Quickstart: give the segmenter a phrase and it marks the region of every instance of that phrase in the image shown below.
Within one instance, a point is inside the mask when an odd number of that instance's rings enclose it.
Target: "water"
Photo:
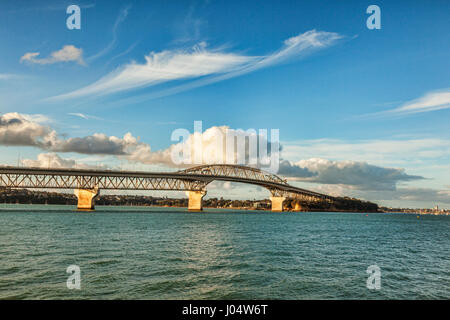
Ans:
[[[450,299],[450,216],[421,216],[401,214],[323,213],[278,213],[251,211],[207,210],[202,213],[188,213],[183,209],[165,208],[113,207],[98,207],[95,213],[82,213],[69,206],[0,205],[0,298],[7,299],[339,299]],[[366,289],[367,267],[375,264],[381,268],[381,291]],[[81,290],[68,290],[66,268],[74,263],[81,268]]]

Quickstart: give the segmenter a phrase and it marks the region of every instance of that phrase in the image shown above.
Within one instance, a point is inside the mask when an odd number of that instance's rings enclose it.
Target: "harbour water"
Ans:
[[[263,211],[241,211],[208,209],[200,213],[189,213],[186,209],[137,207],[97,207],[95,212],[78,212],[72,206],[34,205],[0,205],[0,299],[450,299],[450,216],[419,216],[412,214],[350,213],[275,213]],[[79,265],[81,272],[81,290],[68,290],[66,268],[70,265]],[[381,290],[369,290],[366,286],[368,275],[366,271],[370,265],[378,265],[381,271]]]

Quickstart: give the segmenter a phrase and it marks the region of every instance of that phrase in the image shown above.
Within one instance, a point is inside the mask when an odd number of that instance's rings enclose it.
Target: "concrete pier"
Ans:
[[[283,203],[286,198],[284,197],[270,197],[270,198],[272,205],[272,211],[275,212],[282,212],[283,210]]]
[[[95,197],[99,195],[99,190],[97,189],[75,189],[74,192],[77,197],[78,201],[77,206],[78,210],[82,210],[86,211],[93,210],[95,209],[94,202]]]
[[[188,206],[188,210],[191,211],[202,211],[202,198],[206,195],[206,191],[187,191],[187,194],[189,198]]]

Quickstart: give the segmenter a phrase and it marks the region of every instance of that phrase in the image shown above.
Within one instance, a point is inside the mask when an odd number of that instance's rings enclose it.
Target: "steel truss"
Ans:
[[[287,181],[276,175],[265,172],[259,169],[235,165],[205,165],[174,172],[130,172],[103,170],[59,169],[28,168],[18,167],[0,167],[0,187],[13,188],[26,188],[77,189],[101,189],[134,190],[162,190],[185,191],[206,191],[206,186],[211,182],[216,180],[246,183],[261,186],[269,190],[273,196],[299,199],[311,201],[324,200],[333,200],[333,197],[289,185]]]

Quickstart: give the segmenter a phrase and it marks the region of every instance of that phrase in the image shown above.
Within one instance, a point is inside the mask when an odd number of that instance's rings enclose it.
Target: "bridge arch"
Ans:
[[[219,180],[224,180],[223,178],[230,178],[252,180],[256,180],[262,182],[276,183],[279,184],[288,185],[287,181],[276,175],[260,169],[256,168],[239,165],[221,164],[215,164],[211,165],[202,165],[193,167],[183,170],[178,171],[179,173],[186,174],[195,174],[213,176],[223,179]]]

